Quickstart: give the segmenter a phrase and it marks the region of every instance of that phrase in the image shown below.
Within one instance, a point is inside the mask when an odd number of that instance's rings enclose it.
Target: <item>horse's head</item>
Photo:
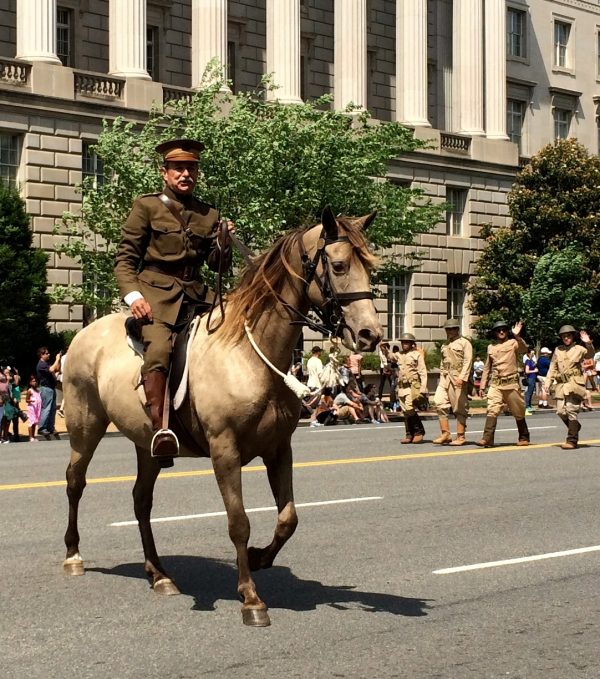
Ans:
[[[341,337],[346,347],[360,351],[372,351],[382,337],[382,329],[373,301],[370,283],[370,272],[375,260],[366,243],[364,232],[374,219],[377,213],[354,219],[335,217],[329,207],[323,211],[321,224],[307,231],[305,243],[307,249],[309,277],[313,276],[308,289],[308,295],[311,302],[318,310],[326,326]],[[312,264],[314,268],[314,275],[309,271]]]

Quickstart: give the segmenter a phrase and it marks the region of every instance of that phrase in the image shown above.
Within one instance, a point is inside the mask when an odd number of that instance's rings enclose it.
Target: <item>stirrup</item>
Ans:
[[[151,442],[151,456],[158,458],[172,458],[179,455],[179,442],[175,433],[171,430],[167,428],[162,428],[155,432]]]

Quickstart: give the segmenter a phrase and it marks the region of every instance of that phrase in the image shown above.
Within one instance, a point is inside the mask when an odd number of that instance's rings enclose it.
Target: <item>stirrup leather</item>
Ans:
[[[154,433],[151,443],[151,457],[174,457],[179,455],[179,442],[175,433],[171,430],[167,428],[162,428]]]

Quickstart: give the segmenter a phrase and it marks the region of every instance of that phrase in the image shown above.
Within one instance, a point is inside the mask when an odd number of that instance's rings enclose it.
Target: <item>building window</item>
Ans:
[[[57,7],[56,42],[57,55],[63,65],[69,67],[73,67],[73,12],[69,9],[61,7]]]
[[[463,233],[463,227],[467,197],[467,190],[463,189],[447,188],[446,195],[446,201],[448,205],[446,213],[446,231],[447,235],[456,236],[461,236]]]
[[[158,36],[159,34],[158,27],[154,26],[147,26],[146,31],[146,65],[147,71],[153,81],[160,81],[158,71],[159,60],[158,49]]]
[[[519,149],[520,154],[522,151],[522,140],[525,106],[525,102],[512,99],[508,99],[507,104],[507,131],[510,141],[517,144]]]
[[[507,56],[517,58],[526,58],[526,53],[525,31],[526,25],[526,11],[508,8],[507,17]]]
[[[394,277],[388,285],[388,291],[387,295],[388,303],[387,320],[388,334],[392,340],[400,337],[405,331],[410,278],[409,274],[404,274]]]
[[[232,93],[237,93],[236,64],[236,53],[237,49],[235,41],[228,41],[227,46],[227,68],[226,77],[229,82]]]
[[[570,126],[572,114],[571,110],[560,108],[554,108],[553,112],[554,122],[554,135],[555,139],[566,139],[569,135]]]
[[[92,177],[91,183],[94,189],[101,187],[105,181],[103,162],[93,150],[94,142],[83,142],[82,147],[82,177],[85,184],[89,184],[91,182],[85,182],[86,178]]]
[[[11,186],[16,186],[19,167],[19,159],[20,141],[19,136],[4,133],[0,133],[0,181]]]
[[[448,275],[447,280],[447,317],[458,319],[460,322],[461,332],[463,329],[463,322],[467,277],[460,275]]]
[[[571,30],[571,24],[560,21],[555,21],[554,26],[554,66],[562,68],[570,68],[570,63],[569,52],[568,47]]]

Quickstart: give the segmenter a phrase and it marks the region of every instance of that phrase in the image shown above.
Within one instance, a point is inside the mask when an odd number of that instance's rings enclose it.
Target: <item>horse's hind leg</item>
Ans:
[[[134,510],[138,523],[145,557],[144,568],[146,573],[151,580],[154,591],[163,595],[175,595],[180,593],[173,581],[167,576],[161,564],[158,556],[152,531],[150,519],[153,501],[153,494],[154,486],[160,470],[159,460],[151,457],[150,452],[136,445],[138,473],[133,490]]]
[[[84,575],[84,563],[79,552],[78,513],[79,504],[86,484],[86,473],[90,462],[97,446],[106,431],[108,424],[108,418],[98,413],[94,416],[88,411],[84,422],[78,428],[69,421],[69,428],[71,448],[71,455],[70,462],[66,470],[67,494],[69,505],[68,526],[64,538],[67,551],[63,567],[65,573],[71,575]]]
[[[265,461],[269,481],[278,510],[277,524],[272,542],[266,547],[261,549],[253,547],[249,547],[249,563],[252,570],[262,569],[271,567],[276,556],[295,531],[297,526],[298,520],[293,497],[292,470],[292,452],[288,441],[285,448],[273,458]]]

